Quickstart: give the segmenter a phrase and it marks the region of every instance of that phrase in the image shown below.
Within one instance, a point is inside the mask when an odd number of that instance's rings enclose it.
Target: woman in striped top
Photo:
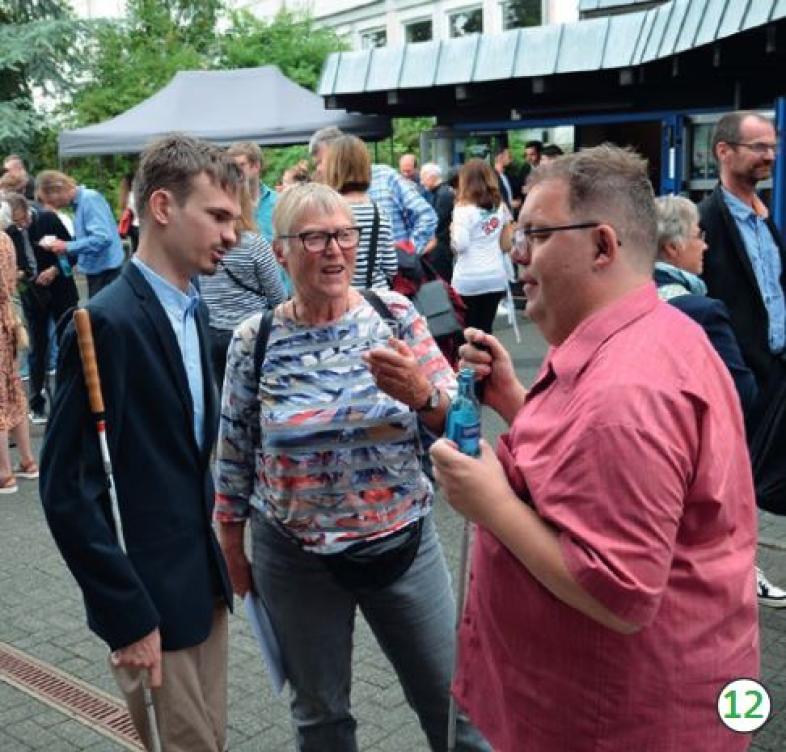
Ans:
[[[237,223],[238,244],[228,252],[212,276],[200,275],[200,294],[208,307],[211,355],[216,381],[220,391],[223,385],[227,349],[235,327],[250,316],[280,303],[286,298],[278,264],[269,244],[257,231],[253,215],[253,208],[249,192],[244,183],[240,194],[241,215]]]
[[[371,161],[365,144],[355,136],[345,135],[332,142],[324,166],[325,182],[342,195],[351,206],[356,226],[361,228],[360,242],[356,254],[355,272],[352,281],[353,287],[390,290],[389,282],[398,270],[397,254],[393,242],[390,220],[384,209],[370,200],[367,193],[371,179]],[[378,215],[378,234],[375,253],[371,247],[376,208]],[[369,270],[369,258],[374,255],[374,265]]]
[[[358,240],[351,209],[342,197],[327,186],[311,183],[282,192],[274,212],[275,252],[293,278],[294,298],[274,309],[264,359],[258,369],[254,356],[261,317],[256,315],[239,326],[230,345],[217,451],[216,510],[220,538],[234,590],[241,597],[253,589],[266,605],[292,690],[291,710],[300,752],[345,752],[358,749],[350,703],[352,636],[356,612],[360,608],[393,665],[434,751],[446,749],[449,695],[455,645],[455,607],[443,552],[432,521],[433,489],[419,462],[418,422],[435,435],[442,432],[450,397],[456,390],[455,376],[411,302],[391,290],[379,293],[385,317],[350,284]],[[458,750],[490,750],[463,718],[458,725]],[[250,521],[253,566],[245,554],[244,527]]]

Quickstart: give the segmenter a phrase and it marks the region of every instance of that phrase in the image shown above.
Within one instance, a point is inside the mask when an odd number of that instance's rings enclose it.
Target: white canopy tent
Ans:
[[[215,143],[224,144],[247,140],[263,145],[287,145],[307,142],[314,131],[331,124],[369,141],[390,135],[390,119],[381,116],[352,114],[344,110],[328,110],[321,97],[291,81],[275,66],[221,71],[181,71],[160,91],[122,114],[99,124],[61,133],[59,137],[59,154],[61,158],[104,154],[139,153],[154,137],[173,132],[183,132]]]

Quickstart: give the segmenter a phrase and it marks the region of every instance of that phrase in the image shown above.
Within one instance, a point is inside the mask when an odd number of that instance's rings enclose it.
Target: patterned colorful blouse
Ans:
[[[296,537],[305,549],[319,553],[337,553],[355,542],[386,536],[417,520],[430,510],[434,491],[419,462],[420,443],[416,413],[378,389],[360,355],[372,347],[384,347],[392,327],[381,319],[365,299],[339,319],[327,325],[308,327],[275,314],[259,383],[254,383],[253,351],[262,314],[247,319],[236,329],[228,354],[217,453],[217,521],[245,521],[252,505]],[[433,384],[452,395],[456,392],[455,376],[430,335],[426,323],[406,298],[394,292],[378,293],[395,317],[400,336],[413,349],[423,370]]]

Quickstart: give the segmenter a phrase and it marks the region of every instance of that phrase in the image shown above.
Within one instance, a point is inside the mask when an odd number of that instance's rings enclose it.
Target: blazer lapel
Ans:
[[[751,285],[757,296],[761,299],[761,294],[752,264],[736,222],[729,209],[724,199],[722,192],[722,188],[720,183],[716,186],[714,199],[717,203],[720,215],[726,226],[726,231],[733,242],[734,250],[744,269],[749,285]]]
[[[164,356],[164,361],[176,385],[176,389],[188,421],[189,435],[196,448],[193,426],[193,407],[190,390],[180,350],[171,324],[160,302],[140,271],[131,262],[125,266],[124,273],[132,287],[143,302],[142,309],[148,318],[156,334]]]
[[[217,426],[219,418],[219,397],[216,386],[212,365],[212,361],[209,354],[210,348],[206,306],[200,301],[196,314],[196,322],[200,347],[200,354],[202,369],[204,396],[204,444],[202,450],[203,458],[208,457],[212,451],[217,432]]]

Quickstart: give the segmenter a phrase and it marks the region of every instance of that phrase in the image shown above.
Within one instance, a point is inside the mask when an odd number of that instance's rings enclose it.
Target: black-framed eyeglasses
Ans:
[[[744,147],[759,155],[764,155],[771,151],[772,151],[774,155],[777,155],[779,148],[778,143],[756,142],[745,142],[727,141],[728,145],[735,146]]]
[[[516,231],[516,240],[518,241],[519,249],[529,251],[532,245],[534,239],[544,239],[553,233],[570,230],[587,229],[599,227],[603,222],[594,221],[592,222],[584,222],[565,225],[539,227],[521,228]],[[617,238],[617,245],[621,246],[622,242]]]
[[[332,232],[314,230],[300,233],[278,236],[282,239],[299,238],[306,252],[313,253],[324,253],[333,239],[342,251],[349,251],[357,247],[363,229],[356,226],[349,226]]]

